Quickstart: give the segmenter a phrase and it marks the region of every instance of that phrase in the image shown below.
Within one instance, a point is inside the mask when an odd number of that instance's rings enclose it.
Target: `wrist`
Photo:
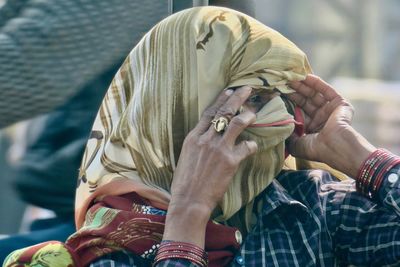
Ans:
[[[358,171],[367,157],[377,149],[371,144],[360,134],[356,130],[350,126],[348,126],[332,134],[332,138],[328,138],[329,142],[325,142],[325,148],[320,158],[322,158],[323,162],[353,178],[357,177]]]
[[[177,202],[171,201],[168,210],[166,219],[165,232],[164,230],[163,240],[170,240],[190,243],[196,245],[200,247],[204,247],[206,227],[210,217],[211,213],[210,209],[205,205],[194,203],[187,204],[187,202]]]
[[[190,221],[194,220],[201,224],[206,225],[212,213],[212,209],[206,205],[200,203],[192,202],[176,202],[172,200],[168,208],[167,217],[172,220],[177,221],[183,219]]]

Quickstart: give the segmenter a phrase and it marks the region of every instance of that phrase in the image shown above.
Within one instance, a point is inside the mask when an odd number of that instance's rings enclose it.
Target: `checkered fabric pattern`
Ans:
[[[141,37],[154,25],[168,14],[168,1],[152,0],[141,1],[132,0],[7,0],[0,10],[0,128],[15,122],[50,110],[58,106],[88,83],[106,71],[111,67],[121,62]]]
[[[400,263],[400,233],[398,229],[400,222],[400,199],[399,180],[394,185],[386,181],[381,190],[379,203],[374,203],[354,191],[354,180],[340,182],[326,172],[318,171],[301,171],[299,172],[286,172],[278,177],[278,182],[267,188],[259,201],[263,204],[263,209],[258,218],[258,223],[248,236],[241,250],[241,254],[245,266],[382,266]],[[398,166],[390,172],[399,172],[400,167]]]
[[[355,192],[353,180],[338,181],[328,173],[321,171],[290,171],[282,172],[277,179],[258,197],[256,205],[260,210],[255,227],[246,238],[240,252],[232,263],[232,266],[341,266],[400,266],[400,179],[393,181],[388,181],[387,177],[392,173],[400,174],[400,164],[387,173],[376,204]],[[181,260],[175,261],[169,260],[157,265],[157,267],[196,266],[189,262]],[[151,266],[151,262],[140,262],[141,266]],[[92,267],[109,266],[127,266],[117,265],[92,265]],[[139,257],[127,254],[130,261]],[[100,259],[96,264],[104,260]]]

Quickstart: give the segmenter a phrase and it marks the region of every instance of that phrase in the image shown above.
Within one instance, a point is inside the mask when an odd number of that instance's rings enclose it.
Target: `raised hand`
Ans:
[[[295,156],[301,157],[312,160],[321,160],[321,153],[324,153],[324,146],[333,141],[336,140],[335,136],[339,136],[339,132],[349,127],[352,120],[354,111],[352,105],[336,92],[335,89],[318,77],[313,75],[308,75],[304,81],[291,82],[291,86],[296,92],[287,96],[302,108],[305,114],[305,129],[306,135],[299,137],[293,136],[289,144],[289,151]]]
[[[357,174],[358,167],[361,163],[375,148],[370,144],[356,131],[351,126],[354,110],[351,104],[338,94],[334,88],[318,77],[314,75],[308,75],[304,81],[296,82],[292,82],[291,86],[296,92],[287,96],[304,110],[306,116],[305,121],[305,128],[306,134],[300,137],[292,135],[288,143],[288,150],[292,155],[310,160],[323,162],[353,177]]]
[[[168,211],[164,239],[193,243],[201,247],[204,243],[204,236],[205,226],[212,212],[227,190],[230,183],[242,160],[257,151],[257,144],[253,141],[243,141],[237,144],[236,139],[244,129],[255,121],[256,117],[254,112],[248,110],[236,115],[241,106],[245,103],[253,90],[249,87],[242,87],[234,91],[226,89],[211,107],[205,110],[198,124],[185,138],[171,187],[171,200]],[[223,132],[217,132],[212,123],[213,119],[217,119],[221,117],[227,118],[230,122]]]

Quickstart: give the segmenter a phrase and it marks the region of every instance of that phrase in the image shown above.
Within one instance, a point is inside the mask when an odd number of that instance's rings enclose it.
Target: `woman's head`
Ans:
[[[77,193],[78,217],[94,197],[106,194],[117,194],[142,190],[143,194],[151,200],[158,191],[162,195],[155,200],[161,202],[168,198],[168,192],[183,141],[188,132],[196,125],[202,112],[224,88],[250,85],[255,91],[244,107],[257,111],[257,125],[276,125],[269,127],[251,127],[241,137],[254,139],[258,142],[260,151],[242,164],[220,206],[219,219],[224,220],[229,218],[241,208],[251,202],[271,181],[280,170],[283,163],[284,140],[290,135],[294,127],[293,123],[277,125],[276,121],[287,121],[292,118],[278,94],[291,92],[287,85],[290,80],[302,80],[310,70],[306,57],[296,46],[278,33],[244,14],[229,9],[212,7],[204,7],[182,11],[162,21],[151,30],[131,52],[114,78],[101,107],[93,128],[93,132],[100,132],[102,137],[90,139],[83,160],[80,173],[81,180]]]

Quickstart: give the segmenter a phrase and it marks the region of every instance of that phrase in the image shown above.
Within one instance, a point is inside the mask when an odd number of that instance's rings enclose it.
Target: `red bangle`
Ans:
[[[358,192],[371,199],[376,197],[385,175],[392,167],[400,162],[400,158],[383,149],[377,149],[372,153],[365,159],[358,172],[356,179],[356,188]]]
[[[371,189],[373,183],[374,185],[376,178],[377,180],[377,175],[382,167],[382,165],[386,163],[390,158],[391,156],[388,152],[384,151],[383,152],[380,156],[379,156],[375,158],[373,162],[370,170],[366,173],[366,177],[364,182],[362,186],[363,188],[363,194],[371,198]]]
[[[205,267],[208,266],[208,257],[206,252],[201,248],[192,244],[183,242],[167,241],[163,241],[158,249],[153,265],[154,266],[161,261],[168,259],[183,259],[188,260],[197,265],[201,267]]]
[[[380,159],[386,155],[387,155],[386,151],[382,149],[378,149],[369,155],[367,159],[365,159],[358,172],[358,174],[356,178],[356,187],[358,192],[365,195],[368,192],[365,192],[366,185],[368,180],[367,179],[371,177],[371,171],[373,171],[376,164]]]

